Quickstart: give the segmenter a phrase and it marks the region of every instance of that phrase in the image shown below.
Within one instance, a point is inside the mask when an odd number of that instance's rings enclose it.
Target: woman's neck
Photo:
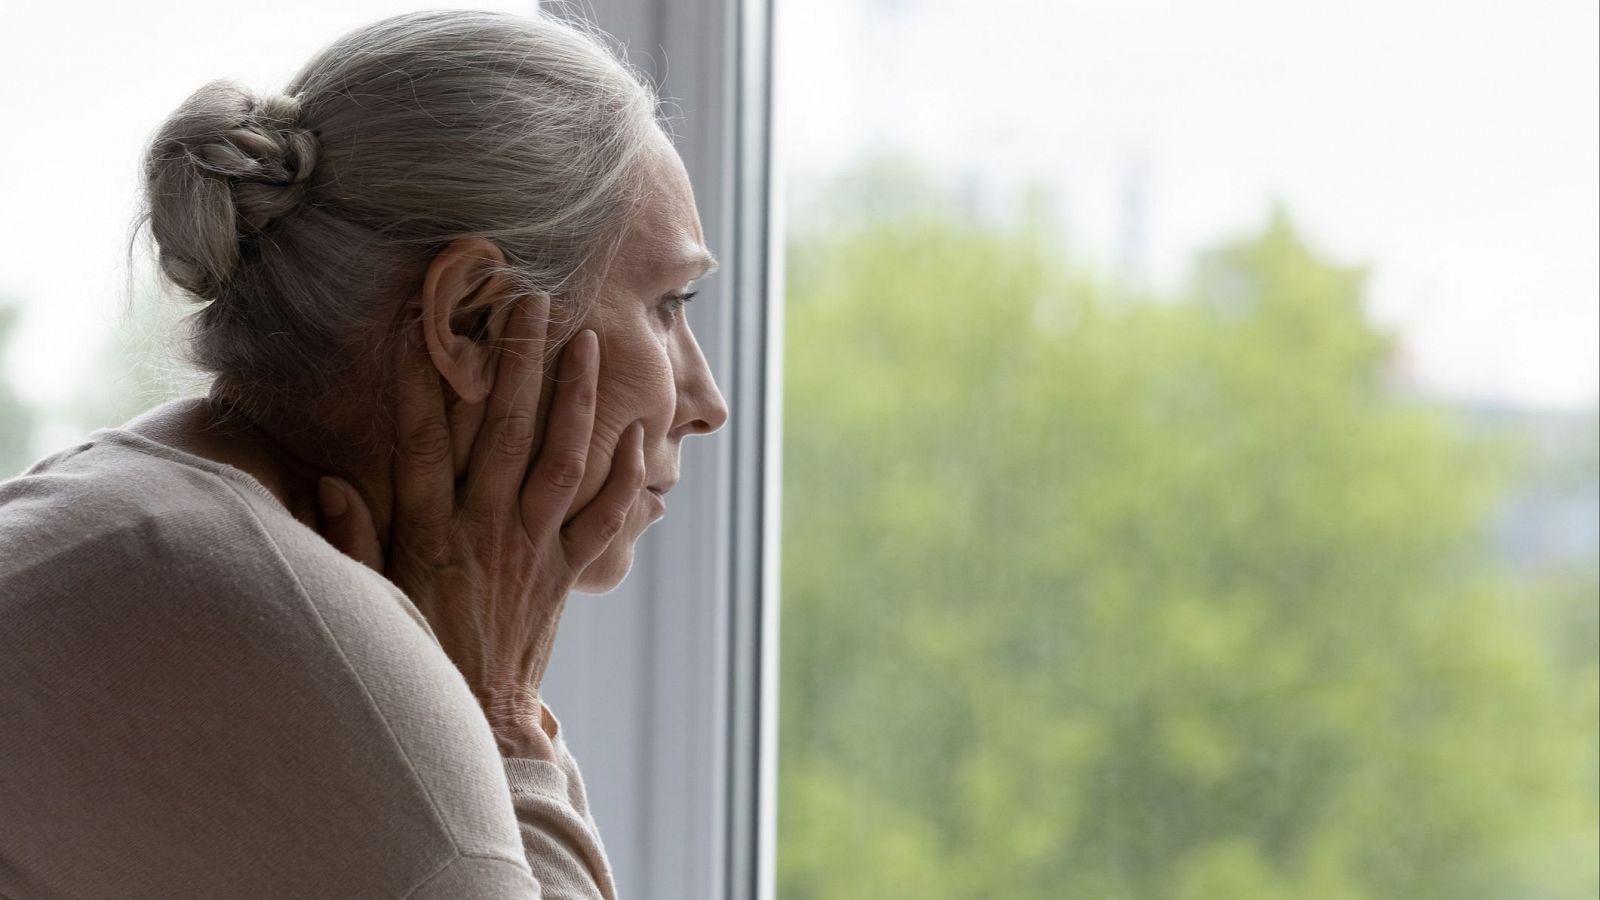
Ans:
[[[243,470],[264,485],[296,519],[314,530],[320,530],[317,495],[318,477],[332,474],[354,484],[366,499],[382,542],[386,545],[389,498],[386,491],[377,497],[372,489],[388,483],[387,473],[378,478],[343,470],[331,463],[319,465],[292,444],[281,440],[226,401],[215,397],[194,397],[172,401],[152,409],[123,427],[163,444]]]

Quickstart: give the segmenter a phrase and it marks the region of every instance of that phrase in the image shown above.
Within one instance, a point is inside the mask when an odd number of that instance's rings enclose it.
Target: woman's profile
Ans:
[[[713,270],[685,169],[666,131],[655,90],[591,29],[542,16],[433,10],[383,19],[341,37],[309,60],[281,92],[258,94],[225,79],[200,87],[154,133],[143,160],[144,211],[163,277],[194,304],[185,347],[212,382],[206,395],[175,400],[48,456],[0,487],[0,897],[76,897],[615,897],[612,875],[576,762],[539,690],[569,592],[606,593],[627,575],[637,537],[664,513],[685,437],[716,432],[729,413],[682,310],[694,282]]]

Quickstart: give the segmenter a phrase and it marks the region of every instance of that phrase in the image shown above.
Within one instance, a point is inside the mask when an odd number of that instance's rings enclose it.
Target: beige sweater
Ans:
[[[257,481],[242,471],[112,428],[39,462],[23,475],[0,484],[0,898],[615,898],[612,876],[578,769],[555,723],[558,763],[501,756],[469,688],[414,605],[388,580],[347,558],[296,519]]]

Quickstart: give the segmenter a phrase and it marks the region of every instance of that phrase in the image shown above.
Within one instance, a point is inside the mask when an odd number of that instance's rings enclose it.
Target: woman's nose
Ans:
[[[696,341],[690,341],[688,367],[679,385],[678,415],[673,428],[673,437],[678,438],[691,434],[709,434],[723,427],[729,416],[729,410],[722,394]]]
[[[704,419],[696,420],[704,423],[704,433],[709,433],[717,431],[725,425],[730,413],[723,396],[714,381],[710,380],[708,374],[708,383],[711,394],[711,401],[707,415]]]
[[[712,433],[723,427],[729,416],[729,410],[719,389],[707,370],[704,378],[695,385],[693,390],[680,394],[680,420],[674,429],[677,437],[693,434],[703,435]]]

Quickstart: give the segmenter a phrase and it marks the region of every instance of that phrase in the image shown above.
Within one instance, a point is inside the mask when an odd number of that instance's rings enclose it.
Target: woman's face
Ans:
[[[664,135],[658,135],[657,147],[646,164],[649,194],[623,241],[616,260],[581,326],[594,329],[600,341],[600,366],[594,435],[584,476],[572,509],[578,512],[602,489],[620,436],[636,420],[644,425],[645,484],[665,492],[678,480],[681,445],[685,436],[709,434],[722,427],[730,414],[680,306],[670,295],[683,293],[715,266],[705,246],[691,186],[682,162]],[[605,552],[584,570],[574,588],[585,593],[605,593],[620,584],[632,565],[634,543],[646,528],[664,514],[666,502],[647,487],[638,494],[624,527]]]

